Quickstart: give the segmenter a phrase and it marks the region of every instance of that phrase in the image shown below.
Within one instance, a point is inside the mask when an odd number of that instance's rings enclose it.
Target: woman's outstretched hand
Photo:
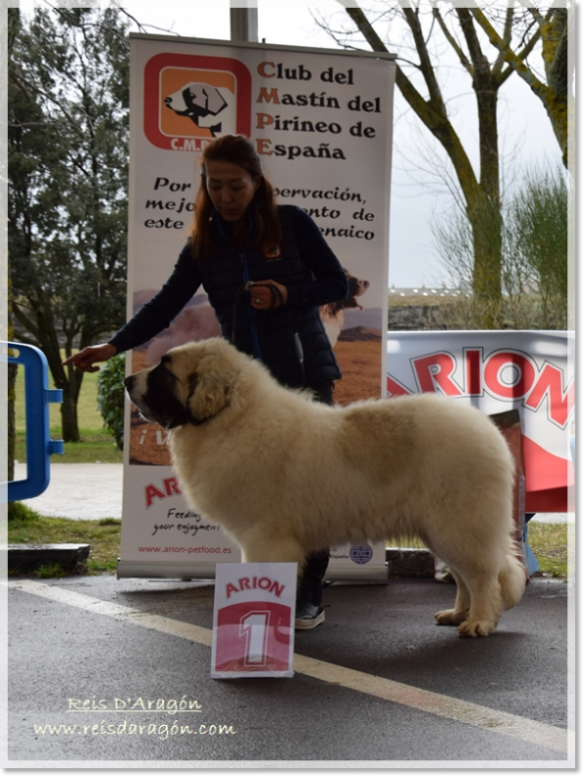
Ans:
[[[89,346],[65,360],[62,364],[66,366],[71,365],[84,372],[95,372],[99,370],[99,367],[93,363],[103,362],[114,356],[117,352],[116,348],[111,344],[107,343],[94,346]]]

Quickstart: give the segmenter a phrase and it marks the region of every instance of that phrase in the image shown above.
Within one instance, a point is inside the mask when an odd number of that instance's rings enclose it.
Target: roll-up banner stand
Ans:
[[[395,66],[390,55],[132,34],[131,38],[129,252],[128,318],[162,287],[187,239],[199,177],[199,153],[214,136],[237,132],[252,139],[281,204],[296,204],[312,216],[353,281],[353,298],[341,312],[321,310],[325,326],[344,376],[336,385],[335,402],[345,404],[357,399],[386,396],[386,356],[391,150]],[[199,516],[186,505],[171,467],[165,430],[146,422],[127,404],[121,553],[118,577],[214,578],[216,563],[240,562],[240,551],[210,518]],[[168,349],[185,342],[219,335],[219,328],[204,291],[200,289],[166,331],[136,349],[127,358],[128,374],[155,364]],[[385,545],[365,542],[361,546],[333,548],[327,576],[332,579],[386,580]]]

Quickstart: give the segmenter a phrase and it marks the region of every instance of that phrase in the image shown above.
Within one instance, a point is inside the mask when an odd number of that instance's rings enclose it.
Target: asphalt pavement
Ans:
[[[324,589],[325,623],[314,630],[296,632],[293,678],[216,680],[210,677],[214,582],[116,578],[112,576],[77,576],[51,581],[12,576],[8,582],[8,759],[4,766],[14,768],[367,768],[537,768],[550,770],[574,767],[574,585],[548,580],[532,579],[519,606],[504,614],[496,631],[489,638],[461,639],[454,628],[436,626],[432,614],[454,602],[454,585],[427,579],[390,579],[387,584],[333,584]],[[50,487],[44,495],[27,502],[41,512],[63,516],[72,509],[77,519],[120,516],[122,466],[53,464]]]
[[[248,678],[221,680],[210,678],[214,583],[82,576],[55,580],[9,579],[8,652],[8,764],[9,768],[138,768],[450,768],[570,768],[575,766],[571,695],[574,691],[567,613],[573,613],[573,588],[558,582],[532,579],[519,606],[504,614],[496,631],[489,638],[459,639],[455,628],[435,626],[432,614],[453,602],[454,586],[427,579],[394,579],[383,585],[331,585],[324,590],[326,621],[315,630],[296,632],[293,678]]]

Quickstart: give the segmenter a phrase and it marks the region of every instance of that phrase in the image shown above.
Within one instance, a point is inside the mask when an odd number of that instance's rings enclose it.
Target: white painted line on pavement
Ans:
[[[295,655],[295,670],[318,679],[403,705],[497,733],[567,753],[569,743],[567,730],[529,719],[426,690],[299,655]]]
[[[94,613],[114,618],[206,645],[211,647],[213,631],[176,620],[142,612],[141,611],[55,586],[32,580],[14,580],[7,583],[13,589],[19,589],[30,594],[37,595],[66,605],[73,606]]]
[[[570,750],[569,733],[564,729],[408,685],[300,655],[294,654],[294,671],[319,680],[466,724],[566,753]],[[8,580],[9,588],[45,598],[50,600],[196,642],[211,647],[213,631],[198,626],[151,614],[55,586],[32,580]]]

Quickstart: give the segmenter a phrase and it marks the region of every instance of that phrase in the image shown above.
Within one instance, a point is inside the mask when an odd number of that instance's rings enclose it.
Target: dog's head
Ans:
[[[221,338],[187,344],[171,349],[156,366],[133,374],[125,379],[125,385],[129,398],[146,420],[160,424],[166,430],[183,425],[200,425],[216,416],[228,405],[240,371],[242,355]]]
[[[368,280],[359,279],[353,275],[344,267],[348,282],[348,296],[342,300],[331,303],[323,307],[326,316],[333,317],[346,309],[357,308],[362,311],[363,307],[358,303],[357,298],[362,295],[368,290],[370,283]]]
[[[356,300],[356,298],[361,296],[368,290],[370,283],[368,280],[359,279],[351,274],[348,270],[345,269],[346,274],[348,279],[349,291],[348,297],[344,301],[346,307],[359,307],[362,311],[362,307]]]

